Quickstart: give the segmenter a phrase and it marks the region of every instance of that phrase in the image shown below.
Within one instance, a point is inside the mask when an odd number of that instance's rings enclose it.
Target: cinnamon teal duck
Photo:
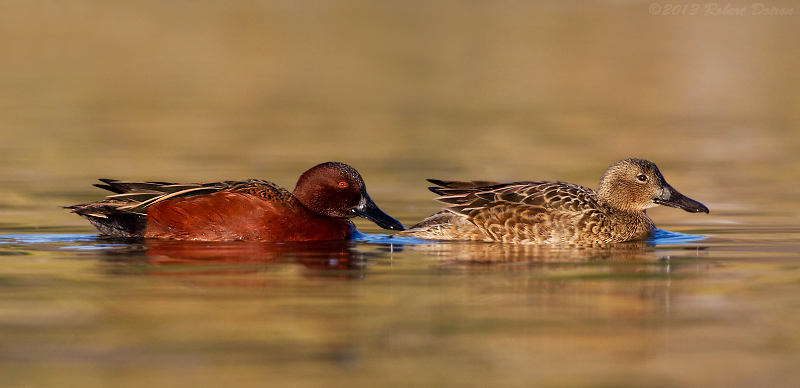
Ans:
[[[604,172],[597,191],[571,183],[542,181],[505,183],[486,181],[465,182],[455,181],[428,180],[439,187],[430,187],[431,191],[441,196],[436,199],[448,205],[444,209],[401,233],[426,239],[490,241],[543,244],[602,244],[646,239],[655,229],[654,222],[645,214],[646,209],[661,205],[679,208],[691,213],[710,212],[706,206],[681,194],[668,184],[654,163],[640,159],[626,159],[613,164]]]
[[[66,207],[89,221],[104,235],[115,237],[144,237],[208,241],[227,241],[240,240],[270,242],[291,241],[337,240],[350,238],[356,230],[349,218],[360,216],[370,220],[385,229],[403,230],[402,224],[379,209],[368,195],[362,177],[354,168],[342,163],[330,162],[315,166],[301,175],[292,193],[272,182],[256,180],[180,184],[161,182],[128,182],[106,179],[95,186],[115,193],[102,201]]]

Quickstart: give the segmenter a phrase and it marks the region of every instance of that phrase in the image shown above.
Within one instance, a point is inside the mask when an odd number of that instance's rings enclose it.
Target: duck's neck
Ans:
[[[655,227],[654,223],[646,214],[644,210],[633,210],[629,208],[613,206],[615,205],[606,201],[600,201],[603,207],[603,211],[607,224],[611,229],[616,230],[614,234],[620,237],[622,241],[645,238],[650,235]]]
[[[617,195],[612,194],[608,190],[604,190],[602,185],[597,192],[597,197],[599,202],[616,212],[635,214],[641,214],[641,211],[633,208],[630,203],[624,200]]]
[[[614,226],[620,236],[624,236],[624,241],[636,239],[643,239],[649,236],[655,228],[653,221],[646,215],[645,211],[629,211],[613,210],[611,216],[613,220]]]

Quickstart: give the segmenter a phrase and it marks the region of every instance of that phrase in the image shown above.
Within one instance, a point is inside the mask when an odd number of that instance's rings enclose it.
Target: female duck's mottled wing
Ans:
[[[480,181],[466,182],[444,181],[428,179],[441,187],[430,187],[434,193],[439,194],[438,201],[448,204],[445,209],[468,216],[473,210],[489,207],[503,203],[518,206],[532,206],[561,211],[582,211],[596,207],[596,195],[593,190],[574,184],[562,182],[518,182],[501,184],[496,182]]]
[[[569,239],[573,223],[568,220],[594,211],[597,205],[595,191],[581,186],[562,182],[518,182],[502,184],[494,182],[454,182],[429,180],[440,187],[429,188],[442,197],[436,199],[449,205],[442,211],[420,223],[420,229],[429,235],[434,231],[443,237],[455,236],[494,241],[525,242],[543,242],[555,240]],[[438,223],[447,223],[447,227]]]

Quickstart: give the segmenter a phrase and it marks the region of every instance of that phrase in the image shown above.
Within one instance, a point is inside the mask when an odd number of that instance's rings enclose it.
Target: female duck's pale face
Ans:
[[[640,211],[660,205],[675,207],[690,212],[709,212],[704,205],[681,194],[667,183],[655,164],[646,160],[636,159],[627,159],[614,164],[607,170],[602,179],[598,191],[599,197],[614,207],[630,211]]]

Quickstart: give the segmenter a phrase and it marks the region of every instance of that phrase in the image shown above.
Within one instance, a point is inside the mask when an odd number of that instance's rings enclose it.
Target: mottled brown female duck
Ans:
[[[428,180],[441,187],[430,187],[431,192],[441,195],[437,200],[449,204],[444,209],[401,233],[426,239],[491,241],[544,244],[587,244],[610,243],[647,239],[656,227],[644,210],[659,205],[675,207],[690,212],[710,212],[706,206],[681,194],[668,184],[654,163],[640,159],[627,159],[616,163],[607,169],[601,180],[597,191],[577,185],[563,182],[524,182],[504,183],[484,181],[469,182]]]
[[[96,186],[116,193],[99,202],[67,207],[90,221],[102,234],[114,237],[139,237],[210,241],[232,241],[239,240],[269,242],[334,240],[349,239],[357,230],[349,219],[356,216],[363,217],[386,229],[404,230],[398,221],[381,211],[370,198],[362,178],[354,168],[343,163],[329,162],[315,166],[301,175],[293,193],[269,181],[256,180],[179,184],[160,182],[126,182],[104,179]]]

